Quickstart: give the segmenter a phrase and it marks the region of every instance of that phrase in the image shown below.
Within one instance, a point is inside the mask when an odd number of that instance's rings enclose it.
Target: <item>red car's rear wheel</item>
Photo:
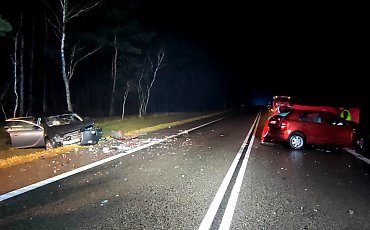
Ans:
[[[298,150],[303,148],[305,144],[305,139],[303,135],[299,133],[292,133],[289,138],[289,146],[294,149]]]

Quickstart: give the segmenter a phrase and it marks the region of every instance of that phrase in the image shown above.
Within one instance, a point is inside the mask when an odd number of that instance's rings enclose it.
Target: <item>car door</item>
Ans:
[[[350,145],[352,142],[353,129],[352,125],[348,122],[341,118],[334,115],[330,115],[325,119],[327,119],[327,123],[329,132],[327,143],[330,144],[345,146]]]
[[[325,123],[323,123],[319,112],[315,111],[304,111],[301,116],[300,119],[302,123],[302,131],[306,137],[307,139],[307,143],[312,144],[323,144],[327,143],[329,132],[327,128]]]
[[[12,147],[17,148],[43,147],[45,143],[44,138],[44,128],[41,126],[35,123],[29,121],[23,120],[7,120],[9,124],[8,123],[7,128],[6,130],[9,135]]]

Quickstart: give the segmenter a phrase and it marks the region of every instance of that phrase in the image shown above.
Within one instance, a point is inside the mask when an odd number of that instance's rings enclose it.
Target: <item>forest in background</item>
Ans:
[[[3,34],[0,38],[1,85],[0,92],[1,117],[26,116],[38,113],[49,114],[61,113],[70,110],[67,105],[65,83],[62,75],[61,46],[61,38],[57,31],[60,21],[52,21],[53,17],[61,12],[59,2],[69,3],[69,9],[80,9],[76,16],[65,24],[65,66],[69,84],[71,104],[74,111],[83,115],[95,117],[104,116],[142,115],[146,113],[213,110],[231,106],[228,89],[227,70],[220,67],[218,58],[211,55],[207,47],[198,43],[190,37],[169,29],[154,21],[151,17],[157,12],[152,12],[143,1],[124,1],[119,3],[115,1],[85,2],[71,0],[55,1],[44,1],[38,0],[17,5],[17,1],[7,8],[1,7],[1,20],[7,22],[12,26],[12,30]],[[87,8],[96,3],[95,7]],[[61,19],[61,14],[56,18]]]

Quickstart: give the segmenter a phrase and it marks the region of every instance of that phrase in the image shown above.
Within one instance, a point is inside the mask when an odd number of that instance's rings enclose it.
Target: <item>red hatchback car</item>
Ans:
[[[301,149],[306,145],[331,145],[345,147],[353,147],[356,142],[356,135],[358,124],[352,121],[347,121],[341,118],[337,115],[327,111],[303,110],[292,109],[270,117],[265,124],[261,139],[261,144],[268,143],[281,142],[288,143],[292,149]]]

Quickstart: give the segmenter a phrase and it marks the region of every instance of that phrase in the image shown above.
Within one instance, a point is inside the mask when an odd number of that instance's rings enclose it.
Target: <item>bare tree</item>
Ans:
[[[17,90],[17,83],[18,79],[17,74],[18,62],[18,58],[17,54],[18,50],[18,32],[17,32],[13,39],[14,43],[14,51],[12,56],[11,56],[13,67],[13,89],[15,97],[15,103],[13,113],[13,117],[16,117],[18,109],[19,102],[19,98]]]
[[[20,37],[20,43],[19,56],[20,54],[19,62],[20,60],[19,67],[19,77],[20,81],[19,88],[19,114],[20,116],[24,116],[24,101],[25,96],[24,95],[25,83],[24,78],[25,80],[24,71],[24,35],[22,29],[23,31],[23,12],[21,12],[19,29],[20,33],[19,35]]]
[[[3,20],[1,14],[0,17],[0,37],[3,37],[7,35],[7,33],[8,33],[12,31],[12,27],[10,23],[8,23],[4,18]],[[7,92],[9,87],[9,84],[6,84],[2,83],[5,88],[1,95],[0,102],[2,111],[4,115],[4,118],[7,119],[7,115],[5,109],[4,110],[4,105],[3,100],[6,95]],[[15,60],[12,57],[12,59],[13,64]],[[15,48],[17,45],[15,41],[15,43]],[[15,90],[16,88],[16,82],[15,84]],[[16,55],[16,51],[15,49],[15,53]],[[16,58],[16,57],[17,56],[13,57]],[[15,79],[16,81],[16,78]],[[16,91],[15,92],[16,94]]]
[[[138,85],[139,109],[139,116],[146,115],[148,103],[149,103],[150,95],[153,85],[156,80],[158,76],[158,72],[164,65],[165,53],[163,49],[160,50],[159,50],[156,56],[156,60],[154,62],[151,58],[149,54],[148,54],[141,72],[139,73],[138,80]]]
[[[72,49],[71,55],[70,56],[69,61],[66,67],[67,67],[67,77],[68,83],[74,75],[74,72],[78,63],[84,59],[91,55],[100,49],[100,47],[96,48],[93,50],[83,55],[80,54],[83,53],[84,53],[84,47],[80,48],[75,45]]]
[[[45,1],[44,1],[46,5],[50,8],[51,12],[51,16],[48,20],[55,30],[57,35],[58,39],[60,39],[60,55],[62,71],[62,76],[65,86],[67,107],[68,111],[73,111],[73,108],[71,100],[70,84],[69,84],[74,72],[77,63],[96,52],[100,48],[97,48],[90,52],[86,55],[82,55],[82,57],[77,57],[82,53],[78,52],[83,50],[74,46],[70,57],[66,57],[65,49],[66,37],[66,28],[67,24],[70,20],[79,16],[82,14],[87,12],[98,5],[101,1],[96,1],[89,5],[80,7],[70,7],[69,0],[59,0],[59,6],[56,11]],[[67,60],[65,59],[69,59],[69,63],[67,67]]]
[[[145,101],[145,91],[143,90],[142,83],[143,79],[146,79],[146,72],[143,67],[139,74],[138,79],[138,85],[137,89],[139,104],[139,116],[140,118],[143,114],[144,107]]]
[[[125,114],[125,107],[128,95],[131,88],[130,87],[130,81],[127,81],[126,84],[126,86],[123,97],[122,108],[121,119],[123,119]]]
[[[1,95],[0,99],[0,103],[3,114],[4,114],[4,118],[7,119],[7,115],[5,110],[4,107],[3,100],[8,90],[9,86],[10,85],[6,84],[5,88]]]

